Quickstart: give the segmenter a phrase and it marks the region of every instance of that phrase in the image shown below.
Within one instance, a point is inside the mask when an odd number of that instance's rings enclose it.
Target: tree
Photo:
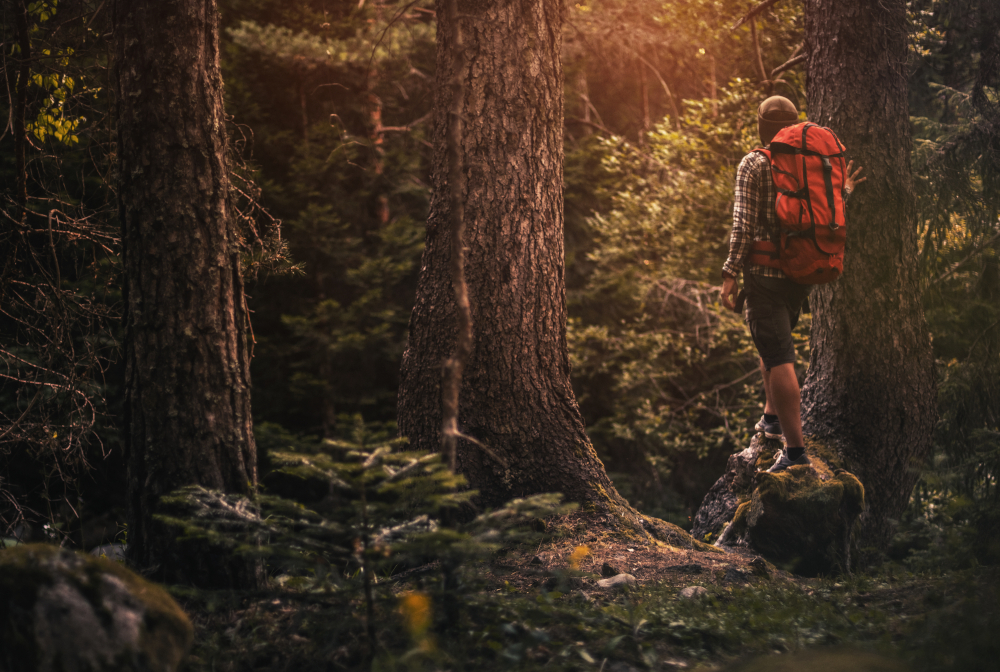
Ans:
[[[811,121],[836,129],[856,163],[865,166],[869,179],[850,200],[851,233],[844,276],[836,283],[818,288],[810,297],[813,312],[811,360],[803,391],[803,413],[806,433],[836,446],[866,489],[867,512],[859,538],[861,547],[886,548],[892,533],[892,520],[901,516],[930,445],[936,419],[935,372],[928,333],[920,302],[914,195],[910,178],[910,141],[908,120],[906,3],[902,0],[882,2],[807,0],[805,21],[808,50],[808,110]]]
[[[564,6],[557,0],[537,0],[527,3],[461,3],[458,11],[471,28],[463,30],[469,65],[464,73],[454,73],[450,30],[444,10],[439,14],[433,193],[415,307],[410,321],[410,338],[401,369],[399,428],[417,450],[435,449],[440,445],[442,364],[454,350],[456,317],[449,270],[450,214],[446,143],[449,84],[460,75],[465,88],[463,134],[466,182],[466,272],[474,325],[474,346],[465,368],[459,414],[460,430],[484,445],[460,441],[457,467],[480,492],[482,505],[495,506],[513,497],[556,490],[577,501],[628,507],[610,481],[587,436],[570,383],[566,336],[563,242],[563,87],[560,49]]]
[[[137,0],[115,4],[114,43],[126,327],[126,371],[124,441],[128,465],[128,558],[139,567],[156,568],[157,579],[213,585],[255,586],[261,578],[256,562],[187,548],[181,553],[170,528],[157,519],[163,497],[181,486],[197,484],[228,493],[251,495],[257,481],[255,445],[251,425],[249,361],[245,337],[246,310],[226,159],[226,138],[219,56],[218,15],[215,0]]]

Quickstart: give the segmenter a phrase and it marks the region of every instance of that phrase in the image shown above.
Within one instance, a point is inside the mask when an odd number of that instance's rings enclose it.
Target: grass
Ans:
[[[709,593],[699,601],[678,599],[679,585],[653,583],[609,595],[590,585],[564,592],[519,591],[510,584],[488,586],[465,583],[454,596],[458,609],[449,615],[442,587],[432,580],[383,587],[377,605],[377,642],[372,652],[366,639],[360,594],[352,589],[326,595],[290,592],[253,596],[185,590],[176,593],[196,624],[196,645],[186,669],[193,671],[432,670],[570,670],[714,668],[750,656],[845,644],[900,658],[920,672],[993,669],[1000,654],[995,633],[1000,631],[996,569],[982,569],[932,576],[904,573],[897,569],[840,580],[761,580],[753,585],[724,585],[707,576],[689,583],[706,587]],[[427,596],[424,626],[414,628],[412,611],[403,606],[411,595]]]

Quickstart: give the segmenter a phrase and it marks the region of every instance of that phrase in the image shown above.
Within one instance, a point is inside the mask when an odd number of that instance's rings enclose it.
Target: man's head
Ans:
[[[798,113],[794,103],[782,96],[771,96],[763,101],[758,108],[758,131],[762,144],[766,146],[782,128],[798,123]]]

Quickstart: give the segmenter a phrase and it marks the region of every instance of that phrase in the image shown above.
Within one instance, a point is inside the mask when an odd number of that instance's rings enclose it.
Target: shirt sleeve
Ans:
[[[729,256],[723,267],[723,274],[738,277],[746,262],[753,244],[756,224],[758,220],[760,204],[760,177],[759,162],[752,160],[757,154],[749,154],[742,161],[737,170],[733,211],[733,221]]]

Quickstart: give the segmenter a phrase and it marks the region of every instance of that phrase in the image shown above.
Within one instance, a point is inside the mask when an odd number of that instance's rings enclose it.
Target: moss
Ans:
[[[846,515],[853,517],[859,516],[865,510],[865,492],[862,483],[852,474],[846,471],[842,471],[833,477],[843,485],[844,491],[842,506]]]
[[[746,521],[745,538],[763,555],[774,562],[785,565],[797,573],[813,575],[833,571],[841,564],[845,535],[864,508],[864,491],[859,481],[851,474],[841,471],[824,481],[811,466],[801,465],[776,474],[762,473],[758,475],[757,486],[745,511],[737,511]]]
[[[731,524],[731,530],[730,535],[735,535],[735,537],[731,536],[730,538],[742,538],[746,532],[748,522],[747,520],[750,509],[750,499],[739,504],[735,512]]]

